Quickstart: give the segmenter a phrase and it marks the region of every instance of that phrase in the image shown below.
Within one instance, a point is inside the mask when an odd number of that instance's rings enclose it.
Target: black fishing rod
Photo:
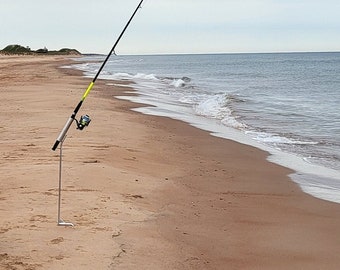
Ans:
[[[143,0],[140,1],[140,2],[127,23],[110,51],[99,69],[97,73],[87,88],[80,101],[76,107],[75,107],[74,111],[70,117],[61,131],[52,148],[54,152],[57,148],[60,142],[62,142],[65,138],[66,134],[74,120],[77,122],[77,128],[81,130],[90,123],[90,119],[88,115],[81,116],[80,120],[79,121],[75,119],[76,116],[84,101],[88,95],[89,94],[102,70],[106,64],[111,55],[115,52],[115,49],[131,22],[138,10],[141,7]]]

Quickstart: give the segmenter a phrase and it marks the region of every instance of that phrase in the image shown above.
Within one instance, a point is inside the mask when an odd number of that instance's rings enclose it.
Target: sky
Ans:
[[[158,54],[181,53],[231,53],[276,52],[325,51],[340,51],[340,0],[334,0],[171,0],[145,0],[142,6],[116,49],[116,54]],[[108,53],[128,20],[137,6],[140,0],[62,0],[55,1],[48,0],[0,0],[0,50],[10,44],[18,44],[29,47],[34,50],[45,47],[51,50],[58,50],[65,47],[78,49],[81,53]]]

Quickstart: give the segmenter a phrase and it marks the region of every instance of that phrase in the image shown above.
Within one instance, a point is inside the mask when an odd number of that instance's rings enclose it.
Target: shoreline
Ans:
[[[206,132],[213,136],[224,139],[229,140],[255,148],[268,153],[267,161],[284,167],[293,171],[289,176],[290,179],[297,184],[307,194],[311,195],[316,198],[336,203],[340,203],[340,196],[336,191],[340,189],[339,174],[337,170],[315,163],[310,163],[304,160],[304,158],[295,153],[279,150],[263,143],[258,142],[248,137],[240,131],[229,127],[217,125],[210,123],[210,120],[188,120],[169,113],[157,113],[158,108],[155,109],[152,105],[144,104],[138,97],[138,92],[136,96],[132,94],[123,96],[117,96],[118,99],[127,100],[136,104],[140,104],[143,106],[132,109],[135,111],[146,115],[150,115],[164,117],[186,123],[189,125]],[[308,184],[313,182],[313,185]]]
[[[20,264],[31,269],[73,269],[74,264],[84,269],[200,269],[336,269],[340,262],[337,251],[340,233],[340,208],[338,204],[319,200],[302,192],[287,176],[291,171],[266,160],[267,154],[259,149],[216,137],[182,122],[162,117],[144,115],[130,110],[140,105],[112,98],[127,89],[107,85],[102,79],[98,81],[79,114],[88,113],[93,119],[89,127],[82,132],[70,130],[65,146],[62,216],[68,221],[76,223],[74,228],[56,227],[56,214],[58,154],[50,150],[57,135],[87,85],[88,81],[78,75],[82,72],[58,68],[67,60],[53,58],[33,65],[30,61],[8,67],[7,74],[0,74],[3,91],[3,110],[5,114],[1,125],[3,157],[1,167],[2,179],[0,215],[4,221],[0,227],[2,242],[0,254],[0,266],[9,268]],[[25,125],[16,124],[20,120]]]

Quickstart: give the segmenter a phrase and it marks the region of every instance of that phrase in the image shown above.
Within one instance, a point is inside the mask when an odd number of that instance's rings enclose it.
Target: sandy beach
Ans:
[[[61,216],[65,221],[74,223],[74,227],[57,226],[59,151],[51,151],[56,138],[86,89],[91,79],[83,78],[81,72],[59,68],[71,61],[61,56],[0,56],[1,133],[0,184],[0,269],[148,269],[152,270],[171,269],[340,269],[340,205],[317,199],[304,193],[289,178],[290,170],[266,161],[267,153],[235,142],[214,137],[205,132],[181,122],[162,117],[148,116],[132,111],[132,107],[143,106],[113,98],[125,92],[126,88],[110,85],[99,79],[77,116],[88,113],[93,120],[83,132],[71,127],[63,148],[63,180]]]

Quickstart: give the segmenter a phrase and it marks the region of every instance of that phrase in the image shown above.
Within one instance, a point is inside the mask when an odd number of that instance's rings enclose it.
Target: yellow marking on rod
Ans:
[[[91,82],[89,85],[82,98],[82,101],[86,100],[85,99],[88,95],[92,88],[94,84],[94,82]]]

